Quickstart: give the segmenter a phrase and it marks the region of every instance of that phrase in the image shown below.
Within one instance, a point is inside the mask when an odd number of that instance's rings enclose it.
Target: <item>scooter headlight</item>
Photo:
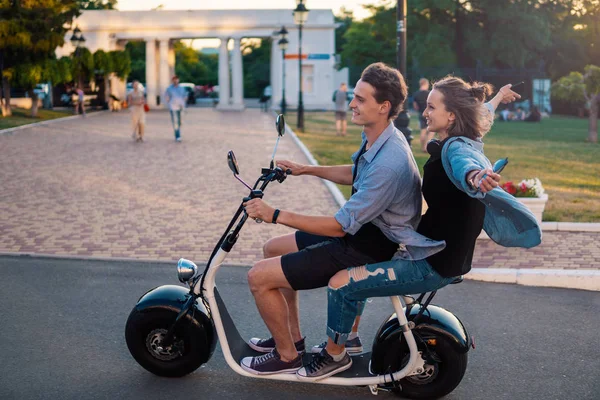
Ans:
[[[179,281],[183,283],[187,283],[194,277],[196,273],[198,268],[194,262],[182,258],[178,261],[177,268],[177,273]]]

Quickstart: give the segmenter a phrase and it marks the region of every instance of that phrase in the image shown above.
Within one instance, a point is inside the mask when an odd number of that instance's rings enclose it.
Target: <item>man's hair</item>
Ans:
[[[493,88],[491,84],[477,82],[467,83],[460,78],[449,75],[441,80],[434,83],[433,90],[437,90],[443,94],[443,102],[447,112],[455,113],[455,120],[449,128],[448,133],[449,137],[458,136],[465,136],[474,140],[483,137],[491,128],[493,121],[492,115],[484,104],[485,99],[492,94]]]
[[[429,80],[425,78],[421,78],[419,81],[419,85],[422,86],[426,85],[429,86]]]
[[[360,79],[369,84],[375,89],[374,96],[375,100],[380,104],[388,100],[391,105],[388,115],[388,119],[394,119],[400,112],[407,96],[407,87],[404,79],[399,71],[384,64],[379,62],[370,65],[363,71]]]

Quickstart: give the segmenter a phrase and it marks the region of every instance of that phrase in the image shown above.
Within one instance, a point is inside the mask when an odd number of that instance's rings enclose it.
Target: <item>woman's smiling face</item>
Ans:
[[[427,106],[423,113],[424,118],[426,119],[428,132],[434,132],[440,134],[440,139],[444,139],[447,135],[447,131],[451,125],[455,118],[454,114],[447,111],[443,101],[444,97],[442,93],[434,89],[429,94],[427,101]]]

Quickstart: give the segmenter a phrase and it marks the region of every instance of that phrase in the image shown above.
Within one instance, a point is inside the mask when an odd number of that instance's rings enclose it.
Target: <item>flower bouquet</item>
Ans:
[[[538,178],[528,179],[522,180],[519,184],[515,185],[511,180],[501,185],[501,188],[510,194],[516,197],[520,197],[539,198],[543,197],[545,192],[541,182]]]

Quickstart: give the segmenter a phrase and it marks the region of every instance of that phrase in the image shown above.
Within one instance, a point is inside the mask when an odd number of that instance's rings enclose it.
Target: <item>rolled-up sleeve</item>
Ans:
[[[394,170],[384,166],[377,166],[366,171],[366,175],[361,179],[361,183],[357,190],[334,216],[345,232],[351,234],[355,234],[366,223],[370,222],[385,211],[395,198],[400,182],[398,175]]]

